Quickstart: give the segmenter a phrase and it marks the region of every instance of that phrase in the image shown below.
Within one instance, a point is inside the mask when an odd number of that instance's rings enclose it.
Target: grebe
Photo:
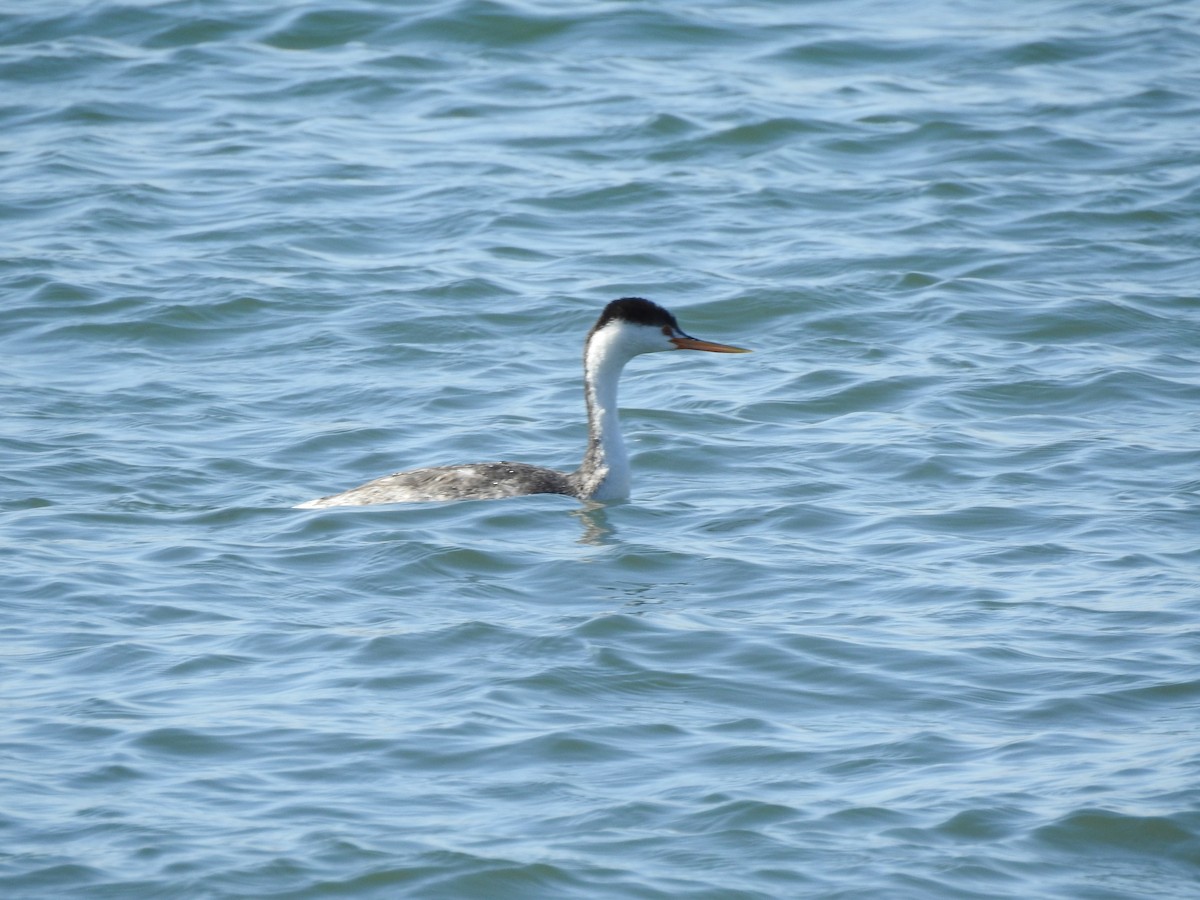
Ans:
[[[663,307],[642,298],[628,297],[609,302],[588,335],[584,349],[584,378],[589,438],[584,460],[576,471],[569,473],[521,463],[501,462],[422,468],[386,476],[346,491],[299,504],[296,508],[315,508],[407,502],[503,498],[541,493],[562,494],[584,500],[607,500],[628,497],[630,482],[629,461],[620,429],[617,401],[618,379],[626,363],[635,356],[656,351],[689,350],[742,354],[749,350],[693,338],[681,330],[675,317]]]

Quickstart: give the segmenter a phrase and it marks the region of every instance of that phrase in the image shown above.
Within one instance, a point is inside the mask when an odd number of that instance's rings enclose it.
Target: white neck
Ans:
[[[589,443],[582,465],[576,473],[582,496],[599,500],[627,498],[630,488],[630,465],[620,426],[618,404],[618,382],[625,363],[637,352],[628,346],[628,339],[621,327],[607,327],[593,334],[587,344],[584,357],[585,395],[588,412]]]

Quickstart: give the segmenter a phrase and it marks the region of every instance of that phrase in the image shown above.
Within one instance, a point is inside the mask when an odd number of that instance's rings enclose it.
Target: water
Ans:
[[[2,519],[4,728],[0,734],[0,895],[13,898],[542,897],[1194,897],[1200,873],[1200,313],[1197,202],[1200,197],[1200,7],[1187,3],[812,2],[379,3],[93,2],[0,5]],[[630,293],[661,301],[696,335],[756,349],[750,357],[662,354],[633,361],[621,390],[635,475],[632,500],[588,510],[562,497],[308,512],[289,506],[404,467],[506,457],[569,469],[583,452],[579,346],[603,302]]]

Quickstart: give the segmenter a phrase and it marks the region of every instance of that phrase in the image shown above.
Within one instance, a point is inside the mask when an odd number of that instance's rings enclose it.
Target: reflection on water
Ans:
[[[610,521],[607,511],[607,504],[602,501],[582,501],[581,508],[571,511],[572,515],[579,519],[583,526],[583,532],[579,539],[578,543],[598,546],[616,543],[614,539],[617,531]]]

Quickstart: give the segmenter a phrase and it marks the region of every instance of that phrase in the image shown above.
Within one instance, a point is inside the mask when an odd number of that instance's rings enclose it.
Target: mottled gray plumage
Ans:
[[[339,494],[308,501],[296,508],[316,508],[338,506],[356,506],[383,503],[460,500],[465,499],[497,499],[538,493],[561,494],[579,497],[579,483],[572,475],[546,468],[516,462],[497,462],[422,468],[385,476]]]

